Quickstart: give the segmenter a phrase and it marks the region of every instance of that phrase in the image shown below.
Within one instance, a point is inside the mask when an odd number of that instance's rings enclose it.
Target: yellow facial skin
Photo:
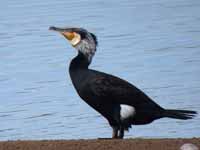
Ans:
[[[68,39],[69,41],[73,39],[75,35],[74,32],[62,32],[62,35]]]
[[[79,34],[75,32],[62,32],[62,34],[65,38],[69,40],[69,41],[73,47],[77,45],[81,40],[81,38]]]

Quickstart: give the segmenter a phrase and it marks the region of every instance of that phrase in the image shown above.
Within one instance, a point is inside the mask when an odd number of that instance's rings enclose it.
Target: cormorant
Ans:
[[[133,125],[139,125],[148,124],[157,119],[165,117],[185,120],[193,118],[197,112],[188,110],[181,110],[165,109],[157,104],[149,97],[143,92],[139,89],[130,83],[124,80],[112,75],[94,70],[87,68],[90,64],[95,53],[96,49],[98,43],[95,35],[82,28],[63,28],[51,27],[48,29],[52,30],[57,31],[63,35],[78,52],[78,55],[71,61],[69,69],[70,76],[73,84],[76,90],[79,95],[84,101],[107,119],[109,123],[113,130],[112,138],[124,138],[124,131],[129,129]]]

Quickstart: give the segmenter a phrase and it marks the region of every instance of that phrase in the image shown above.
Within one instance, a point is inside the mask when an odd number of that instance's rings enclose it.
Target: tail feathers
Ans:
[[[176,119],[180,119],[185,120],[194,118],[197,113],[196,111],[184,110],[177,110],[167,109],[166,111],[165,109],[164,116],[165,117],[167,117]]]

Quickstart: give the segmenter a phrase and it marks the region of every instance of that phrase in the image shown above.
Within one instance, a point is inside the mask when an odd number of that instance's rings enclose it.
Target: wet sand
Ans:
[[[160,150],[179,150],[180,146],[184,144],[185,143],[190,143],[194,144],[199,147],[200,147],[200,138],[193,138],[189,139],[135,139],[115,140],[64,140],[51,140],[31,141],[10,141],[0,142],[0,150],[109,150]]]

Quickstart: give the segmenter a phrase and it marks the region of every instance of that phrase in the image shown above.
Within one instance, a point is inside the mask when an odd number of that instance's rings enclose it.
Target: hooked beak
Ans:
[[[52,26],[51,27],[50,25],[49,30],[60,32],[65,32],[67,29],[60,28]]]
[[[62,34],[72,45],[72,46],[76,46],[81,40],[81,36],[73,30],[76,28],[60,28],[52,26],[48,28],[50,29],[48,30],[56,31]]]
[[[60,33],[66,38],[70,41],[71,40],[74,38],[75,34],[72,30],[72,28],[60,28],[52,26],[48,28],[50,29],[48,30],[56,31]]]

